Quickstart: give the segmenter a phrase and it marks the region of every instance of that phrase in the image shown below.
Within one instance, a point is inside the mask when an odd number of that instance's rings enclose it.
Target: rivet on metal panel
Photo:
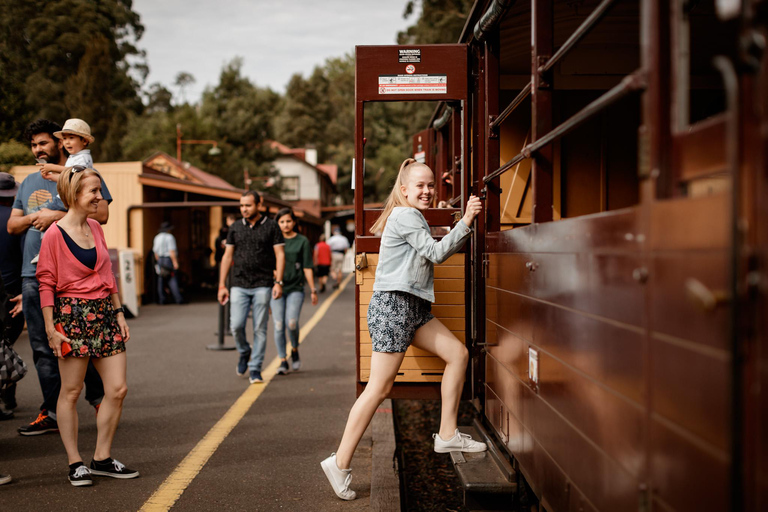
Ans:
[[[647,282],[649,275],[648,269],[644,267],[640,267],[632,270],[632,276],[635,281],[641,284],[643,284]]]
[[[498,129],[494,129],[494,123],[498,117],[497,115],[488,115],[488,139],[498,139]]]
[[[532,272],[536,271],[539,266],[538,264],[532,261],[528,261],[530,262],[526,262],[525,267],[531,272]]]

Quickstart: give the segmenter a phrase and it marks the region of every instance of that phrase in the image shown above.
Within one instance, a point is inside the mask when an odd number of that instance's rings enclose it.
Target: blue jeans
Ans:
[[[305,295],[303,291],[295,291],[282,296],[278,299],[272,299],[270,303],[274,322],[274,339],[280,359],[286,359],[286,330],[293,349],[298,349],[299,341],[299,319]]]
[[[58,360],[49,346],[40,302],[39,285],[38,280],[33,277],[24,277],[22,283],[22,295],[23,313],[27,323],[28,333],[33,354],[33,359],[42,391],[44,400],[41,409],[49,411],[55,415],[57,402],[60,393],[61,383],[58,364]],[[85,377],[86,392],[84,397],[93,405],[100,403],[104,395],[103,383],[93,364],[89,362]]]
[[[165,294],[164,286],[166,282],[177,305],[182,303],[182,297],[180,293],[176,272],[174,269],[168,277],[164,278],[159,275],[157,276],[158,296],[158,300],[159,304],[164,304],[167,302]],[[172,261],[170,257],[160,257],[157,263],[166,268],[172,268]]]
[[[269,305],[272,291],[272,287],[245,288],[232,287],[230,293],[230,322],[236,345],[240,355],[250,352],[251,348],[247,341],[245,331],[249,310],[253,309],[253,348],[248,366],[250,371],[261,371],[266,348],[267,328]]]

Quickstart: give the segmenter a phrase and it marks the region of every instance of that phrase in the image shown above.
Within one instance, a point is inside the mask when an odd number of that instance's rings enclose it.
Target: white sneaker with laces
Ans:
[[[356,497],[356,492],[348,488],[351,481],[351,469],[339,469],[336,460],[336,454],[332,452],[332,455],[321,462],[321,466],[324,472],[332,486],[335,493],[340,499],[347,500],[354,500]]]
[[[448,440],[443,440],[437,433],[433,434],[434,444],[434,451],[438,453],[448,453],[453,451],[468,452],[473,453],[486,451],[487,447],[485,443],[473,440],[470,435],[462,433],[457,428],[454,436]]]

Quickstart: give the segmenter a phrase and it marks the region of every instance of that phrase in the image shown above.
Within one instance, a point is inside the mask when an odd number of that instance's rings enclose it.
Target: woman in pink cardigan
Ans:
[[[111,458],[111,446],[121,414],[123,401],[127,393],[125,343],[130,336],[121,305],[102,228],[97,221],[87,218],[97,211],[101,195],[100,175],[94,170],[80,166],[65,169],[58,180],[57,191],[68,212],[62,219],[50,226],[43,237],[36,274],[40,284],[40,297],[49,344],[59,361],[61,389],[57,405],[58,426],[69,461],[69,480],[73,486],[92,485],[92,475],[120,478],[135,478],[140,474]],[[82,389],[89,358],[93,362],[104,383],[105,395],[97,414],[98,437],[95,452],[89,468],[84,465],[77,446],[78,422],[76,404]]]

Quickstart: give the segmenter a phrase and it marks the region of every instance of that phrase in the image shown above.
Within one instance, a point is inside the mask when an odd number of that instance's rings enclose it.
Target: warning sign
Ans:
[[[398,49],[398,63],[421,63],[421,49]]]
[[[379,75],[379,94],[447,94],[447,75],[421,74],[415,74],[411,75]]]

